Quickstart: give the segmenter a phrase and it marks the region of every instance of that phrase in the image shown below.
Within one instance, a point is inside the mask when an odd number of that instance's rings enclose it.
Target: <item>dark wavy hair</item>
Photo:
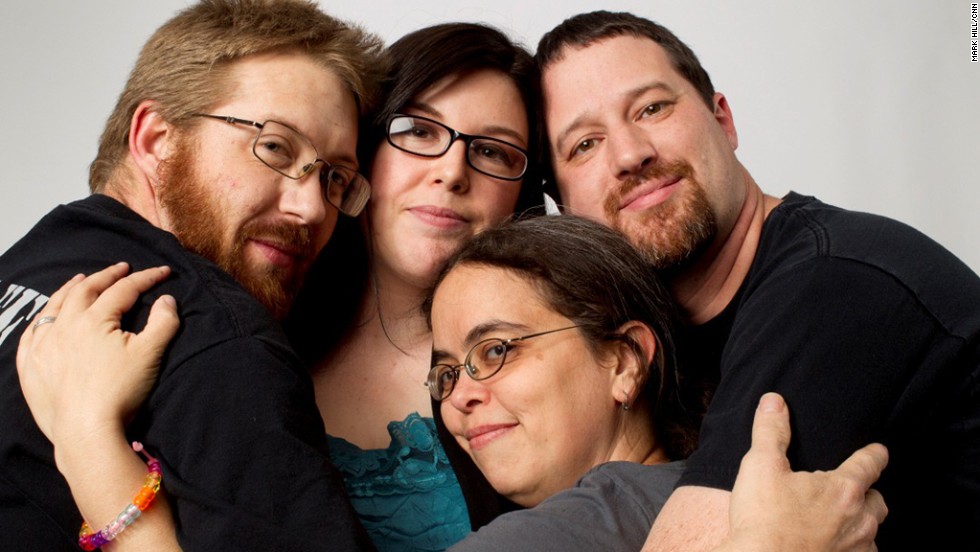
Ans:
[[[378,144],[385,140],[386,125],[389,117],[405,108],[413,99],[444,78],[488,69],[498,71],[508,76],[517,88],[527,111],[529,135],[528,147],[529,166],[523,180],[515,213],[538,207],[542,203],[539,167],[542,153],[543,121],[540,112],[540,81],[538,69],[531,54],[523,47],[513,42],[502,31],[483,24],[458,22],[435,25],[409,33],[391,45],[388,50],[392,67],[386,79],[382,80],[380,106],[368,118],[362,126],[364,138],[359,156],[365,166],[369,165]]]
[[[538,213],[542,204],[541,167],[543,136],[543,123],[540,113],[540,81],[537,67],[530,53],[497,29],[483,24],[458,22],[435,25],[409,33],[391,45],[387,50],[390,70],[380,84],[379,105],[361,120],[358,156],[362,167],[370,166],[377,147],[384,140],[388,118],[401,110],[426,89],[447,77],[488,69],[502,72],[514,82],[524,102],[527,111],[529,134],[528,148],[529,166],[522,182],[515,214]],[[296,350],[308,362],[316,361],[333,348],[356,319],[359,302],[369,282],[369,250],[358,220],[341,217],[330,241],[308,274],[307,281],[284,325]]]

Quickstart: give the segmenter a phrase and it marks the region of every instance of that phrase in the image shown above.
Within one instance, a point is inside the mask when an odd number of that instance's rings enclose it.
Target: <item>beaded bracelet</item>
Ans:
[[[83,550],[91,551],[101,547],[113,539],[136,520],[151,504],[159,490],[162,478],[162,474],[159,461],[144,451],[141,442],[132,442],[132,448],[147,459],[148,471],[145,482],[131,503],[111,522],[101,531],[94,533],[89,525],[83,521],[79,534],[78,544]]]

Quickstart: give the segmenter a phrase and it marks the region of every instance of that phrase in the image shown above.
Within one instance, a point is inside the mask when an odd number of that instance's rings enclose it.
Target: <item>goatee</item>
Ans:
[[[639,175],[625,180],[619,190],[609,195],[604,204],[606,218],[612,227],[627,236],[649,263],[659,270],[674,271],[689,265],[711,242],[717,234],[717,223],[703,187],[694,177],[693,167],[683,161],[655,163]],[[652,179],[670,179],[681,178],[673,194],[661,203],[643,211],[625,216],[619,209],[623,197],[632,190]]]

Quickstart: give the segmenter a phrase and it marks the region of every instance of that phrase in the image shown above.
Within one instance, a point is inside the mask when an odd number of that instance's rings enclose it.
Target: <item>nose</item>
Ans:
[[[623,179],[640,174],[657,159],[657,151],[647,131],[634,124],[625,124],[615,132],[610,132],[607,140],[609,141],[611,170],[619,179]]]
[[[467,375],[464,370],[460,373],[459,378],[453,390],[448,399],[451,405],[457,410],[464,413],[472,412],[474,408],[482,404],[486,404],[490,398],[490,392],[488,386],[482,381],[478,381],[474,380]]]
[[[320,171],[325,169],[321,162],[320,166],[315,168],[298,180],[283,177],[282,189],[280,197],[280,208],[283,213],[296,218],[296,222],[312,226],[319,225],[326,221],[331,212],[336,213],[336,208],[328,204],[324,197],[319,178]]]
[[[469,189],[469,167],[467,161],[467,144],[462,140],[456,140],[442,156],[429,160],[432,164],[431,173],[432,183],[445,186],[454,193],[465,194]]]

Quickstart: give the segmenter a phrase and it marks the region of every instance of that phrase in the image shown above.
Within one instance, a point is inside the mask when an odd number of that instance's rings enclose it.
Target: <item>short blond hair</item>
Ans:
[[[372,108],[380,81],[387,69],[383,41],[355,25],[338,20],[324,13],[312,2],[301,0],[203,0],[181,11],[157,30],[144,46],[101,136],[98,153],[90,168],[90,189],[94,192],[102,191],[127,155],[130,124],[136,109],[142,101],[152,100],[158,104],[158,113],[169,123],[179,127],[187,126],[191,113],[206,111],[217,99],[227,95],[230,84],[226,79],[230,63],[247,56],[275,51],[296,51],[310,56],[314,61],[331,70],[350,88],[362,114]]]

